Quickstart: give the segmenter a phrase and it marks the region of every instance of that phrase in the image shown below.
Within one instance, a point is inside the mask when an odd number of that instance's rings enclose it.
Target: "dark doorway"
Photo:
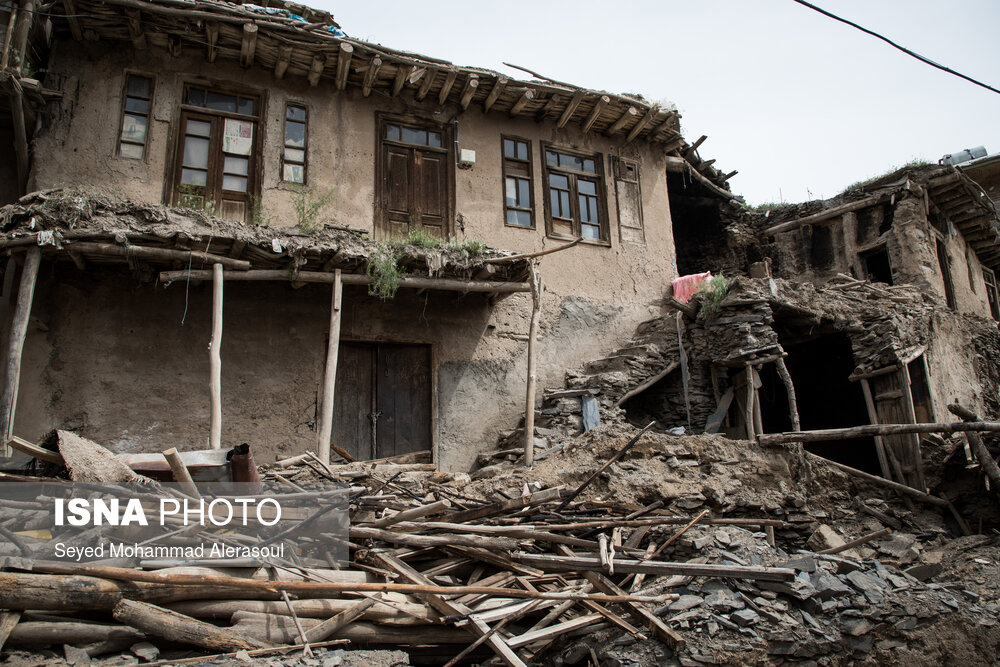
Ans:
[[[432,449],[431,424],[431,350],[430,345],[345,342],[341,344],[339,353],[334,406],[333,442],[359,460],[389,457]]]
[[[726,226],[720,210],[720,201],[696,181],[691,181],[686,175],[667,172],[667,181],[672,228],[677,260],[677,274],[681,276],[708,271],[719,272],[732,254],[728,241]]]
[[[870,281],[883,283],[891,285],[893,284],[892,272],[889,255],[886,246],[882,245],[877,248],[867,251],[861,255],[867,277]]]
[[[788,355],[785,361],[795,389],[801,430],[813,430],[856,426],[870,423],[862,388],[848,379],[855,366],[850,341],[845,334],[826,334],[803,340],[781,340],[782,344]],[[760,371],[762,385],[759,391],[761,406],[762,424],[766,433],[786,431],[791,429],[787,394],[773,364],[765,364]],[[873,438],[868,438],[839,441],[808,443],[805,449],[824,457],[877,475],[880,471]]]

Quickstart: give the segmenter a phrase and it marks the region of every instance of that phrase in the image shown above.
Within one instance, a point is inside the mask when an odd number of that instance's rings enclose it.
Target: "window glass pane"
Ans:
[[[400,141],[400,127],[396,125],[386,125],[386,138],[392,140]]]
[[[255,112],[255,100],[251,99],[245,98],[240,97],[238,101],[238,113],[249,115],[253,115]]]
[[[517,179],[508,176],[505,183],[505,202],[506,206],[517,206]]]
[[[560,166],[576,170],[582,170],[582,159],[578,157],[564,154],[559,154],[559,164]]]
[[[129,75],[127,83],[126,92],[127,96],[133,96],[148,99],[151,97],[151,79],[146,77],[135,75]]]
[[[600,239],[600,230],[599,226],[595,225],[585,224],[581,224],[581,236],[585,238]]]
[[[248,156],[251,154],[253,143],[253,135],[254,125],[253,121],[226,118],[224,123],[223,140],[223,151],[232,154]]]
[[[522,160],[528,160],[528,143],[519,141],[516,143],[517,153],[516,158]]]
[[[249,160],[245,158],[226,156],[224,164],[224,173],[247,176],[248,172],[248,164]]]
[[[598,210],[598,202],[597,198],[592,198],[589,203],[590,209],[591,220],[595,222],[600,222],[600,216]]]
[[[300,183],[304,183],[304,168],[302,165],[288,164],[283,165],[283,180],[287,182]]]
[[[553,217],[562,217],[561,213],[559,192],[555,190],[550,190],[550,203],[551,213]]]
[[[144,144],[146,140],[147,120],[146,116],[139,116],[126,113],[123,116],[122,132],[121,139],[127,141],[137,143]]]
[[[582,165],[583,163],[583,170],[593,173],[596,173],[596,165],[594,159],[584,159]]]
[[[305,122],[306,120],[306,111],[304,108],[290,105],[286,107],[286,118],[290,120]]]
[[[237,98],[233,95],[229,95],[212,91],[206,91],[205,106],[210,109],[233,113],[237,112]]]
[[[518,198],[520,206],[527,208],[530,206],[529,185],[529,181],[526,179],[517,179],[518,185]]]
[[[188,93],[187,104],[201,107],[205,106],[205,90],[197,88],[189,88]]]
[[[211,124],[212,123],[188,118],[186,130],[186,134],[207,137],[209,137],[211,133]]]
[[[581,220],[583,222],[593,222],[592,218],[590,217],[590,213],[588,203],[589,198],[580,194],[579,199],[579,205]]]
[[[514,140],[507,139],[503,139],[503,151],[504,157],[511,158],[516,157],[515,144]]]
[[[247,182],[247,178],[245,177],[228,175],[224,175],[223,178],[222,189],[224,190],[240,192],[246,192]]]
[[[149,107],[149,101],[132,97],[126,97],[125,108],[126,110],[144,114],[148,113]]]
[[[578,182],[578,189],[581,194],[596,195],[596,184],[590,181],[587,181],[581,178]]]
[[[423,145],[427,145],[427,131],[406,127],[402,127],[402,141],[410,143],[414,143]]]
[[[138,144],[121,143],[119,153],[121,157],[136,159],[141,159],[143,156],[143,146]]]
[[[185,140],[183,162],[183,166],[204,169],[208,169],[209,153],[209,141],[206,139],[188,136]]]
[[[305,160],[305,151],[300,149],[286,148],[284,152],[284,160],[297,163],[303,163]]]
[[[554,166],[558,166],[559,161],[558,160],[558,155],[554,152],[550,151],[546,151],[546,164]]]
[[[529,212],[516,210],[507,210],[507,223],[513,225],[527,227],[531,227],[531,217]]]
[[[570,194],[567,192],[561,191],[559,192],[560,198],[560,204],[561,216],[567,218],[571,218],[572,216],[570,204]]]
[[[207,172],[201,170],[187,169],[182,169],[181,183],[186,185],[201,186],[205,186],[207,182]]]
[[[432,147],[442,147],[442,138],[440,133],[436,132],[429,132],[428,136],[429,138],[428,145]]]
[[[285,145],[294,147],[303,148],[305,147],[306,124],[298,122],[287,121],[285,128]]]
[[[569,178],[566,176],[558,174],[549,174],[549,182],[551,187],[556,188],[565,189],[563,190],[569,189]]]

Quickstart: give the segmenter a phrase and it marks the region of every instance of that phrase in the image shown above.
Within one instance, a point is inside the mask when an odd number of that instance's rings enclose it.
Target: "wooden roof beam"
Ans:
[[[499,76],[495,82],[483,105],[484,112],[488,113],[502,94],[509,80],[507,77]]]
[[[453,68],[448,70],[444,81],[438,95],[438,104],[443,105],[445,104],[457,78],[458,74],[458,70]]]
[[[207,51],[206,52],[206,58],[209,63],[213,63],[217,60],[218,52],[217,46],[219,31],[219,25],[215,22],[206,22],[205,27],[205,35]]]
[[[66,19],[69,26],[72,37],[75,41],[83,41],[83,35],[77,15],[78,13],[73,0],[62,0],[62,4],[64,9]]]
[[[479,84],[478,76],[472,73],[468,78],[461,94],[460,101],[460,106],[463,111],[467,110],[475,94]]]
[[[540,110],[536,112],[535,117],[536,122],[542,122],[550,113],[563,99],[557,94],[552,94],[548,99],[545,104]]]
[[[584,133],[589,133],[602,112],[607,107],[610,102],[610,97],[607,95],[600,95],[597,99],[589,114],[583,124],[582,129]]]
[[[352,56],[354,49],[352,45],[346,42],[341,42],[339,49],[336,78],[336,88],[341,91],[345,90],[349,73]]]
[[[571,118],[586,96],[586,91],[581,89],[576,91],[564,110],[557,123],[557,127],[561,129],[569,122]]]
[[[317,54],[313,58],[308,76],[309,85],[314,87],[318,85],[321,76],[326,65],[327,56],[324,54]]]
[[[281,79],[284,75],[290,62],[291,54],[292,56],[293,47],[289,45],[279,46],[278,55],[275,63],[274,74],[275,78]]]
[[[370,95],[373,85],[376,80],[382,65],[382,59],[376,55],[371,59],[364,77],[362,88],[362,93],[364,97],[368,97]]]
[[[534,92],[529,89],[524,89],[521,95],[511,108],[509,114],[512,117],[519,115],[530,101],[534,99]]]
[[[147,47],[147,41],[142,27],[141,12],[137,9],[125,9],[127,20],[129,35],[134,47],[138,51],[144,51]]]
[[[735,170],[721,177],[723,182],[727,181],[739,173],[738,170]]]
[[[416,96],[416,101],[422,101],[427,95],[436,77],[437,71],[433,69],[427,68],[425,72],[421,75],[423,79],[418,89]]]
[[[656,105],[652,105],[647,111],[647,112],[639,122],[631,129],[626,137],[626,143],[630,143],[639,136],[644,129],[650,125],[660,111],[659,107]]]
[[[391,93],[393,97],[398,96],[402,90],[406,82],[407,76],[407,68],[402,65],[397,63],[396,66],[396,70]]]
[[[257,38],[258,28],[256,24],[252,22],[248,22],[243,25],[241,48],[240,63],[243,68],[248,68],[252,66],[254,61]]]
[[[614,135],[621,131],[624,127],[627,124],[635,118],[639,113],[635,107],[629,106],[622,114],[607,130],[606,134],[610,136]]]
[[[703,135],[692,144],[684,151],[683,156],[686,158],[693,154],[704,142],[708,138],[707,135]]]

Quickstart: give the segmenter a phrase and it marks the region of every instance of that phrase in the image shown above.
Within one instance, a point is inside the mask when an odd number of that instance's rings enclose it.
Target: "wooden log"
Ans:
[[[817,213],[794,220],[775,225],[765,230],[765,234],[772,235],[798,228],[806,224],[815,224],[847,213],[876,205],[891,198],[891,194],[879,194],[821,211]]]
[[[532,494],[490,504],[483,507],[461,511],[448,515],[449,522],[462,523],[500,514],[504,514],[528,507],[559,499],[562,492],[562,487],[557,487],[540,491]]]
[[[236,611],[243,611],[277,615],[287,615],[288,611],[284,602],[246,599],[232,600],[179,601],[166,605],[169,609],[197,618],[220,619],[229,620]],[[424,604],[394,601],[390,604],[377,604],[366,610],[361,619],[383,624],[398,625],[421,625],[438,623],[440,619],[438,614]],[[358,602],[353,599],[301,599],[292,601],[292,606],[299,618],[314,618],[327,619],[351,608]]]
[[[913,486],[924,491],[928,490],[924,479],[922,459],[922,452],[920,448],[920,437],[915,433],[910,435],[910,453],[914,468]],[[916,423],[915,407],[913,401],[908,363],[902,363],[900,371],[903,388],[903,399],[904,415],[908,423]]]
[[[28,41],[34,21],[35,15],[40,4],[39,0],[22,0],[20,4],[20,10],[16,18],[13,34],[12,47],[15,61],[13,65],[17,76],[21,75],[27,60],[28,48]]]
[[[668,575],[724,577],[762,581],[788,581],[795,577],[794,570],[786,568],[772,568],[757,566],[735,566],[693,563],[682,563],[625,559],[615,559],[614,564],[615,571],[621,573],[638,573]],[[548,572],[568,571],[599,572],[603,570],[600,559],[596,557],[566,556],[556,556],[541,554],[518,553],[511,556],[516,560],[535,566]]]
[[[90,623],[71,621],[29,621],[21,622],[11,630],[6,646],[59,646],[64,644],[77,645],[104,642],[115,639],[127,640],[132,644],[147,640],[146,634],[134,628],[118,625]]]
[[[466,630],[436,626],[418,627],[389,627],[356,621],[337,631],[338,639],[348,639],[352,644],[365,645],[398,645],[402,646],[436,644],[466,644],[472,639]],[[293,643],[297,640],[297,630],[291,618],[286,616],[268,616],[239,612],[233,616],[234,622],[231,629],[260,641],[275,644]],[[307,633],[318,625],[319,621],[315,619],[301,619]]]
[[[584,490],[605,470],[612,464],[618,460],[634,446],[641,438],[644,434],[654,426],[656,422],[652,421],[637,433],[619,450],[589,477],[574,491],[564,499],[557,509],[558,511],[564,508]]]
[[[889,528],[883,528],[883,529],[867,534],[844,544],[819,551],[816,553],[830,555],[839,553],[865,544],[876,539],[886,536],[893,531]]]
[[[861,438],[878,435],[896,435],[918,433],[990,432],[1000,432],[1000,422],[976,422],[902,424],[876,424],[853,427],[806,431],[800,431],[761,435],[756,439],[760,445],[778,445],[793,442],[812,442]]]
[[[483,263],[488,265],[506,263],[510,263],[526,259],[536,258],[571,248],[579,244],[584,239],[580,237],[568,243],[548,249],[540,251],[522,254],[486,259]]]
[[[14,449],[28,455],[43,461],[60,465],[65,465],[65,461],[59,452],[49,450],[27,441],[16,436],[11,436],[7,443],[9,449]]]
[[[378,528],[384,528],[397,523],[412,520],[444,511],[451,507],[451,502],[446,499],[444,499],[430,503],[414,508],[402,511],[392,515],[381,518],[371,523],[371,526]]]
[[[345,90],[350,70],[350,66],[354,48],[350,43],[344,42],[340,42],[336,76],[336,88],[341,91]]]
[[[11,633],[18,624],[21,616],[21,611],[2,611],[0,614],[0,649],[2,649],[9,638]]]
[[[257,40],[258,26],[252,22],[248,22],[243,25],[241,46],[240,63],[243,68],[248,68],[252,66],[254,62]]]
[[[990,482],[991,491],[996,495],[1000,497],[1000,468],[980,437],[975,432],[967,432],[966,436],[973,453],[980,463]],[[956,404],[950,404],[947,410],[970,423],[978,423],[979,419],[976,414],[964,407]]]
[[[490,293],[530,292],[530,284],[525,282],[500,282],[413,277],[408,276],[400,279],[400,286],[419,289],[433,289],[447,291]],[[288,270],[250,270],[237,272],[225,272],[225,279],[230,280],[271,281],[290,281]],[[206,280],[211,278],[211,272],[207,270],[161,271],[159,275],[161,281],[167,282],[178,279]],[[334,283],[335,273],[306,271],[296,274],[295,281],[307,283]],[[367,285],[373,282],[372,278],[364,274],[342,274],[343,285]]]
[[[458,74],[458,70],[454,68],[446,69],[445,79],[438,93],[438,104],[443,105],[445,104],[457,78]]]
[[[314,87],[318,85],[326,64],[327,58],[325,54],[318,54],[313,56],[313,57],[307,77],[310,86]]]
[[[518,542],[512,538],[456,534],[442,535],[416,535],[409,533],[402,533],[375,528],[369,528],[358,526],[351,526],[350,531],[351,540],[373,539],[395,544],[417,548],[464,546],[495,550],[512,551],[518,548]]]
[[[333,415],[335,395],[336,377],[339,353],[341,326],[342,281],[340,268],[333,271],[334,277],[332,293],[330,324],[327,347],[326,362],[322,392],[322,400],[318,433],[318,456],[323,463],[328,464],[330,460]]]
[[[363,80],[362,89],[362,93],[364,97],[370,96],[373,84],[376,80],[382,65],[382,59],[378,56],[373,56],[368,65],[368,67]]]
[[[503,92],[509,80],[508,77],[498,76],[490,92],[485,100],[483,105],[484,113],[488,113],[499,98]]]
[[[215,449],[221,449],[222,414],[221,399],[221,349],[223,322],[223,266],[217,263],[213,267],[213,293],[212,336],[209,348],[210,366],[210,401],[211,405],[210,448]]]
[[[227,269],[241,271],[246,271],[250,269],[250,262],[246,260],[240,260],[196,250],[182,250],[163,248],[156,248],[137,245],[122,246],[112,243],[105,243],[77,241],[65,245],[67,251],[72,250],[79,253],[86,253],[98,255],[166,261],[180,261],[184,262],[195,261],[208,264],[219,265]]]
[[[582,616],[555,624],[545,628],[513,637],[507,640],[508,646],[515,648],[529,644],[534,642],[559,636],[574,630],[590,626],[600,622],[604,617],[600,614],[595,613]]]
[[[566,126],[579,106],[585,98],[587,93],[584,89],[579,89],[574,93],[572,98],[566,105],[557,123],[557,127],[561,129]]]
[[[582,126],[582,130],[584,134],[589,133],[602,112],[607,107],[611,100],[608,95],[601,95],[596,99],[595,103]]]
[[[377,598],[372,597],[353,604],[352,607],[339,613],[309,630],[306,634],[307,641],[318,642],[324,641],[334,636],[343,627],[362,617],[368,609],[377,604]]]
[[[278,79],[283,78],[289,64],[293,50],[293,47],[289,45],[280,46],[278,50],[278,55],[275,62],[274,71],[274,77]]]
[[[478,76],[474,74],[470,74],[467,80],[460,97],[460,106],[463,111],[467,110],[477,90],[479,83]]]
[[[27,251],[19,285],[17,300],[10,327],[6,356],[3,392],[0,398],[0,434],[5,445],[12,437],[23,349],[26,336],[41,257],[41,250],[36,245]],[[5,446],[4,456],[10,456],[9,449]]]
[[[800,422],[797,407],[797,400],[793,382],[783,358],[780,357],[774,361],[777,372],[784,385],[786,390],[790,421],[793,431],[800,431]]]
[[[175,448],[171,448],[162,452],[170,467],[174,479],[180,486],[182,492],[194,498],[202,498],[186,466]]]
[[[139,629],[150,634],[181,643],[196,645],[213,651],[229,651],[250,650],[268,647],[269,643],[244,636],[230,629],[224,629],[155,605],[129,600],[121,600],[114,607],[112,613],[115,619],[122,623]]]
[[[606,133],[609,136],[613,136],[619,132],[633,119],[638,116],[639,112],[637,108],[633,106],[629,106],[622,114],[608,129]]]
[[[530,267],[530,279],[532,299],[532,304],[527,351],[527,375],[525,399],[524,444],[523,458],[525,467],[533,467],[534,459],[534,427],[535,399],[537,378],[536,367],[536,340],[541,308],[541,299],[543,290],[542,279],[538,272],[538,260],[532,260]]]
[[[534,99],[535,93],[529,89],[524,89],[521,95],[511,108],[508,114],[512,117],[515,117],[521,113],[529,102]]]

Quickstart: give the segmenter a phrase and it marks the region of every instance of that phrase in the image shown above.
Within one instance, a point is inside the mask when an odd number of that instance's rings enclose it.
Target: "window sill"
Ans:
[[[535,225],[528,226],[516,225],[504,222],[505,229],[506,228],[533,231],[536,229]]]
[[[610,241],[602,239],[584,238],[580,240],[580,245],[590,245],[604,247],[611,247],[612,245]],[[573,241],[577,240],[576,237],[565,235],[548,233],[546,236],[549,238],[562,241]]]

